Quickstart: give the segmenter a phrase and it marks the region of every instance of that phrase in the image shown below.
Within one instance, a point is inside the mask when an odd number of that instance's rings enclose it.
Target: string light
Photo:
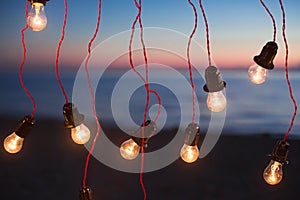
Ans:
[[[48,0],[29,0],[27,1],[31,2],[32,7],[29,14],[27,18],[27,23],[31,30],[36,31],[36,32],[41,31],[46,28],[47,24],[47,18],[44,10],[44,6],[45,6],[47,1],[50,1]]]
[[[17,153],[22,149],[24,139],[30,132],[34,124],[35,124],[34,117],[37,106],[36,102],[34,98],[25,85],[23,78],[23,69],[27,56],[27,50],[25,40],[25,32],[28,28],[28,23],[21,31],[21,38],[23,50],[23,57],[22,61],[20,65],[20,75],[19,77],[21,85],[23,89],[32,102],[33,106],[31,116],[25,116],[16,130],[11,134],[5,138],[4,143],[4,147],[6,151],[12,154]],[[25,13],[27,19],[28,17],[28,10],[29,4],[27,0],[26,5]]]
[[[206,83],[203,87],[204,91],[209,93],[208,94],[206,103],[208,108],[208,109],[214,112],[220,112],[226,108],[227,102],[226,98],[223,93],[222,91],[226,86],[226,82],[222,81],[220,73],[217,67],[213,66],[212,67],[211,58],[210,44],[209,33],[209,27],[202,0],[199,0],[199,2],[206,28],[206,38],[207,48],[208,62],[209,66],[206,68],[205,73],[205,77]]]
[[[22,63],[20,67],[20,80],[23,88],[33,102],[33,110],[31,116],[25,116],[16,130],[4,140],[4,147],[6,151],[13,154],[19,152],[22,148],[24,139],[30,132],[35,123],[34,118],[36,107],[35,101],[25,86],[23,81],[22,74],[23,66],[26,59],[26,48],[24,40],[24,32],[28,27],[35,31],[41,31],[47,26],[47,18],[44,11],[44,7],[49,0],[30,0],[32,7],[28,15],[28,1],[26,7],[27,26],[22,31],[22,42],[24,49],[24,55]],[[132,55],[131,48],[133,35],[132,33],[130,44],[130,62],[132,67],[145,83],[145,88],[147,93],[147,97],[143,123],[136,132],[135,136],[122,143],[120,150],[121,156],[128,160],[131,160],[137,157],[140,151],[142,152],[142,164],[140,174],[140,179],[144,194],[144,199],[146,199],[146,192],[142,180],[144,156],[144,148],[149,140],[156,130],[155,122],[158,118],[160,113],[160,108],[154,122],[146,121],[146,117],[149,105],[150,93],[154,93],[157,97],[160,106],[160,98],[157,92],[149,89],[148,80],[148,64],[145,46],[143,39],[143,28],[141,20],[141,1],[134,0],[135,4],[139,11],[133,26],[133,28],[138,21],[141,29],[141,40],[146,67],[146,78],[144,79],[135,69],[132,63]],[[283,15],[283,34],[286,50],[286,57],[285,61],[286,73],[286,78],[288,85],[291,98],[294,104],[294,112],[289,129],[285,135],[283,140],[279,141],[272,154],[271,161],[264,171],[263,176],[266,182],[271,185],[277,184],[282,180],[283,174],[282,168],[284,164],[287,164],[287,158],[289,145],[286,140],[293,126],[297,111],[297,105],[293,95],[291,86],[288,75],[288,46],[285,34],[285,15],[282,0],[279,0]],[[71,136],[75,143],[82,144],[86,143],[90,138],[90,130],[83,124],[84,116],[78,112],[77,108],[69,101],[60,79],[58,72],[58,61],[60,49],[64,38],[64,32],[66,24],[67,10],[67,2],[64,0],[65,4],[65,12],[64,23],[62,31],[62,36],[59,42],[56,57],[56,75],[61,88],[66,99],[66,103],[63,108],[63,112],[65,119],[65,127],[71,129]],[[207,48],[209,60],[209,66],[205,71],[205,77],[206,83],[203,89],[208,92],[207,105],[210,110],[214,112],[219,112],[225,109],[227,102],[222,90],[226,87],[226,83],[221,79],[220,71],[216,67],[211,65],[209,42],[208,25],[201,0],[199,0],[201,9],[205,20],[207,37]],[[190,0],[188,0],[195,12],[195,25],[192,33],[190,36],[187,51],[190,74],[193,96],[193,114],[192,123],[185,129],[185,141],[180,153],[181,158],[188,163],[195,162],[199,156],[199,150],[197,146],[199,141],[200,130],[200,126],[194,123],[196,113],[194,87],[192,72],[192,68],[189,55],[190,44],[197,27],[197,15],[195,7]],[[276,34],[276,30],[274,18],[261,0],[262,3],[272,18],[274,25],[274,41],[271,41],[266,44],[259,55],[254,57],[255,64],[249,68],[248,73],[250,81],[256,84],[261,84],[266,81],[268,70],[272,70],[274,67],[273,61],[277,53],[278,47],[275,42]],[[92,192],[90,188],[85,186],[86,175],[89,158],[95,146],[100,130],[100,126],[95,109],[95,99],[90,82],[87,68],[91,50],[90,49],[98,31],[100,20],[100,12],[99,15],[96,31],[89,44],[88,51],[89,55],[85,65],[89,83],[89,88],[93,98],[93,111],[98,127],[92,150],[88,154],[85,172],[85,176],[83,186],[80,190],[79,196],[80,200],[92,200]],[[134,137],[138,135],[143,137]],[[101,7],[101,0],[99,4]]]
[[[67,0],[64,0],[64,4],[65,8],[63,24],[61,37],[58,43],[56,54],[55,70],[56,74],[56,78],[63,94],[65,98],[65,102],[66,102],[63,107],[63,113],[65,120],[65,127],[69,129],[71,129],[71,136],[74,142],[78,144],[84,144],[89,141],[90,137],[90,130],[83,124],[84,118],[84,116],[78,112],[77,108],[71,103],[70,103],[66,92],[61,80],[59,73],[59,59],[61,47],[64,40],[65,34],[65,30],[67,22],[68,10],[68,5]]]
[[[265,82],[267,80],[268,70],[272,70],[274,67],[273,61],[277,53],[278,46],[277,45],[275,41],[276,39],[276,34],[277,32],[275,19],[274,17],[266,5],[263,1],[264,0],[260,0],[261,3],[264,8],[269,15],[273,23],[274,32],[273,35],[273,41],[268,42],[263,48],[260,54],[260,55],[254,57],[253,60],[256,63],[249,67],[248,72],[248,76],[250,81],[255,84],[261,84]]]
[[[155,121],[158,120],[161,110],[161,103],[159,94],[154,90],[150,90],[149,85],[149,70],[147,54],[145,43],[143,37],[143,26],[141,17],[142,9],[142,0],[136,1],[138,0],[134,0],[134,3],[137,9],[138,9],[138,13],[132,25],[131,29],[131,33],[129,45],[129,61],[131,69],[133,70],[144,83],[144,85],[146,92],[146,102],[143,117],[143,124],[146,124],[147,116],[148,111],[150,102],[150,93],[152,93],[156,95],[158,101],[159,107],[159,108]],[[137,23],[138,22],[140,26],[140,41],[142,45],[144,61],[145,63],[145,78],[136,70],[134,64],[133,65],[132,47],[135,30],[135,27]],[[139,177],[141,187],[143,191],[144,199],[145,200],[147,199],[147,192],[143,181],[144,161],[144,144],[145,140],[144,135],[144,126],[142,126],[141,151],[141,162],[140,175],[140,179]]]
[[[35,123],[34,119],[30,116],[25,116],[18,127],[17,128],[13,133],[5,138],[4,143],[4,147],[7,152],[13,154],[18,153],[22,149],[24,138],[27,137],[30,132],[32,128]]]
[[[288,46],[286,34],[285,32],[286,26],[285,12],[282,0],[278,0],[281,8],[282,14],[282,35],[284,40],[285,48],[285,71],[286,79],[289,91],[290,97],[292,101],[294,106],[294,110],[290,124],[288,129],[282,140],[278,142],[272,154],[272,156],[271,160],[269,164],[266,168],[263,173],[264,180],[269,184],[271,185],[275,185],[281,182],[283,175],[283,173],[282,168],[284,164],[287,164],[287,160],[289,144],[286,140],[290,133],[293,127],[294,123],[297,114],[298,106],[297,108],[297,103],[295,99],[293,94],[293,90],[289,79],[288,60],[289,49]],[[274,40],[275,38],[276,30],[274,27]],[[274,17],[273,19],[272,17],[273,21],[274,23]]]
[[[198,159],[199,155],[199,150],[197,146],[199,139],[199,135],[200,127],[195,123],[196,109],[196,102],[195,87],[193,79],[193,73],[191,61],[190,56],[190,50],[191,42],[195,33],[197,29],[198,17],[196,8],[194,4],[189,0],[188,1],[188,2],[192,8],[194,13],[194,26],[192,32],[189,37],[187,48],[187,57],[189,73],[191,88],[192,86],[192,96],[193,108],[192,123],[187,126],[185,133],[185,140],[184,144],[181,149],[180,154],[181,157],[185,162],[190,163],[194,162]],[[193,141],[189,140],[193,139]]]
[[[146,148],[148,140],[152,137],[157,129],[156,124],[153,122],[149,120],[147,120],[145,124],[146,125],[142,124],[141,126],[134,134],[134,136],[127,140],[122,143],[120,147],[120,153],[123,158],[127,160],[131,160],[135,159],[138,155],[142,146],[144,145]],[[143,131],[144,131],[144,136],[146,139],[143,144],[141,136]]]
[[[190,163],[194,162],[198,159],[199,155],[199,150],[197,146],[199,141],[200,133],[200,129],[199,125],[195,124],[189,124],[185,131],[185,141],[183,147],[181,148],[180,155],[183,161]]]

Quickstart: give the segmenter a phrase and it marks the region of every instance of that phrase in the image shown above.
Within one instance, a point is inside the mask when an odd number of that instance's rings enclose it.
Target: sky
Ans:
[[[221,68],[248,67],[253,63],[252,57],[260,53],[262,48],[267,42],[272,40],[273,34],[272,21],[258,0],[204,0],[203,2],[209,23],[212,55],[214,61]],[[61,50],[60,65],[71,69],[79,67],[86,56],[87,50],[87,44],[94,31],[97,18],[97,0],[82,1],[75,0],[68,1],[69,7],[65,39]],[[44,8],[48,18],[48,24],[46,29],[40,32],[34,32],[29,29],[26,33],[26,42],[28,50],[25,67],[35,69],[53,69],[55,64],[55,57],[57,44],[61,35],[61,27],[63,22],[64,8],[63,0],[50,0]],[[25,25],[25,10],[26,0],[20,1],[13,0],[5,3],[0,14],[1,18],[1,25],[0,68],[17,69],[22,59],[21,35],[20,31]],[[144,27],[157,27],[169,29],[188,35],[192,32],[194,24],[194,13],[187,1],[163,0],[144,0],[142,18]],[[103,0],[100,31],[95,43],[98,44],[114,35],[130,29],[137,11],[132,0]],[[300,29],[299,14],[300,1],[296,0],[283,1],[286,10],[287,24],[287,35],[290,49],[289,62],[291,67],[300,67]],[[279,48],[274,64],[279,67],[284,64],[284,46],[281,33],[282,19],[279,3],[275,0],[265,0],[266,4],[274,15],[277,25],[277,41]],[[194,0],[198,13],[198,29],[193,39],[205,48],[205,29],[201,12],[198,1]],[[160,41],[162,36],[144,33],[146,45],[153,41]],[[112,43],[106,52],[114,52],[118,47],[118,43]],[[161,63],[168,63],[168,57],[160,56]],[[124,61],[120,66],[128,67],[128,62]],[[169,40],[176,46],[177,41]],[[203,55],[203,60],[207,59]]]

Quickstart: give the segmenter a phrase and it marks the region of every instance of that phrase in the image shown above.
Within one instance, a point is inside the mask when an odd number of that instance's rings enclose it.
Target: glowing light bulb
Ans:
[[[71,103],[66,103],[63,108],[63,112],[65,119],[65,127],[69,129],[71,129],[71,136],[74,142],[78,144],[84,144],[89,141],[90,137],[90,131],[83,123],[84,119],[84,115],[79,113],[76,107]]]
[[[287,160],[289,145],[289,144],[287,141],[283,140],[280,141],[279,141],[275,147],[271,156],[272,157],[270,162],[268,166],[265,169],[263,173],[264,180],[269,184],[271,185],[275,185],[279,183],[282,179],[283,175],[283,171],[282,169],[283,165],[288,163]]]
[[[120,151],[122,157],[127,160],[131,160],[135,159],[138,155],[140,151],[140,146],[132,139],[128,139],[130,140],[127,140],[121,144]]]
[[[219,112],[225,109],[227,102],[226,98],[223,93],[222,91],[226,86],[226,82],[223,81],[221,77],[220,73],[217,67],[211,66],[210,66],[206,68],[205,73],[205,77],[206,83],[203,88],[204,91],[209,93],[208,94],[207,101],[207,105],[208,109],[214,112]]]
[[[253,59],[255,63],[255,64],[249,67],[248,72],[248,76],[250,81],[255,84],[261,84],[265,82],[267,78],[268,70],[272,70],[274,67],[273,61],[277,53],[278,46],[277,45],[275,42],[271,41],[272,42],[268,42],[263,48],[260,54],[254,57]]]
[[[199,150],[197,146],[198,145],[192,146],[190,146],[186,144],[185,143],[181,149],[180,154],[180,155],[182,159],[183,160],[188,163],[190,163],[194,162],[198,159],[199,155]]]
[[[84,144],[88,142],[90,138],[90,130],[83,124],[81,124],[73,128],[71,128],[71,136],[73,141],[78,144]]]
[[[5,138],[4,143],[4,147],[6,151],[12,154],[17,153],[22,149],[24,138],[19,137],[14,131],[13,133]]]
[[[282,164],[276,161],[272,160],[271,161],[264,171],[263,175],[264,179],[267,183],[271,185],[275,185],[281,182],[283,176],[282,165]]]
[[[255,64],[251,66],[248,71],[248,76],[250,81],[255,84],[261,84],[265,82],[267,78],[268,70],[269,69],[266,69],[256,64]]]
[[[207,101],[207,105],[208,109],[214,112],[219,112],[225,109],[227,104],[227,100],[222,91],[217,91],[219,92],[209,92],[208,94]]]
[[[27,23],[30,28],[34,31],[40,31],[44,29],[46,27],[47,23],[47,18],[44,9],[44,5],[43,3],[35,2],[36,3],[32,3],[32,7],[30,13],[28,14]]]
[[[4,147],[7,152],[12,154],[17,153],[22,149],[24,138],[28,135],[35,123],[34,119],[30,116],[25,116],[15,131],[11,134],[5,138],[4,143]]]
[[[198,159],[199,155],[199,150],[197,146],[197,145],[199,141],[200,133],[200,127],[199,125],[195,123],[190,123],[192,124],[189,124],[185,131],[185,140],[184,144],[181,149],[180,154],[182,160],[188,163],[190,163],[194,162]]]

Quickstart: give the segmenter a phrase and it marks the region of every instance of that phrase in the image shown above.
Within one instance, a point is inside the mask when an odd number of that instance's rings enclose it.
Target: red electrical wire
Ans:
[[[64,15],[64,19],[62,29],[62,34],[60,40],[58,44],[56,55],[56,78],[58,82],[62,92],[65,98],[66,104],[69,102],[68,97],[65,90],[60,77],[59,72],[59,59],[61,47],[65,36],[65,30],[67,21],[68,9],[68,4],[66,0],[64,0],[65,11]]]
[[[135,31],[135,27],[138,20],[140,16],[140,12],[139,11],[132,25],[131,29],[131,33],[129,45],[129,59],[130,65],[133,70],[139,77],[144,83],[146,82],[144,78],[142,76],[135,68],[133,63],[132,52],[132,47],[133,39]],[[139,10],[139,4],[138,6],[136,0],[135,2],[136,6]]]
[[[27,51],[25,40],[25,32],[28,28],[29,27],[27,23],[26,25],[21,31],[21,36],[23,51],[23,57],[22,61],[20,65],[20,73],[19,77],[21,85],[23,89],[28,96],[31,100],[33,105],[32,114],[31,112],[31,117],[34,118],[35,113],[37,106],[36,102],[34,98],[25,85],[23,78],[23,69],[27,56],[26,57]],[[26,21],[28,16],[28,11],[29,3],[27,0],[26,5],[26,12],[25,10],[26,17]]]
[[[276,24],[274,16],[272,14],[268,8],[263,1],[264,0],[260,0],[260,1],[262,5],[265,9],[271,18],[273,23],[274,32],[273,36],[273,40],[275,43],[276,39],[276,32],[277,32],[276,28]]]
[[[195,122],[196,110],[196,100],[195,91],[195,87],[193,79],[193,75],[192,66],[190,58],[190,47],[192,39],[195,33],[197,28],[198,18],[196,8],[192,2],[190,1],[192,0],[188,0],[188,2],[192,7],[194,12],[195,18],[194,27],[192,32],[190,36],[189,37],[187,49],[187,55],[189,71],[190,81],[192,88],[192,95],[193,107],[192,124],[196,123]]]
[[[85,70],[87,78],[89,90],[92,100],[92,110],[97,126],[97,131],[91,148],[86,158],[84,173],[83,183],[83,187],[86,187],[86,183],[88,170],[90,158],[94,150],[100,133],[101,127],[96,111],[95,104],[95,97],[92,86],[89,72],[88,68],[88,64],[90,59],[91,51],[91,47],[99,31],[100,24],[101,18],[101,12],[102,0],[98,0],[98,15],[96,27],[93,37],[91,39],[88,44],[88,54],[87,58],[85,62]]]
[[[142,6],[142,2],[143,1],[139,0],[140,1],[134,0],[135,5],[138,10],[138,13],[132,25],[131,29],[131,33],[129,45],[129,57],[130,65],[133,70],[139,77],[144,83],[145,88],[147,97],[146,98],[146,103],[144,111],[143,120],[143,124],[145,124],[147,119],[147,115],[149,107],[150,101],[150,93],[152,93],[156,95],[159,106],[159,109],[154,121],[156,123],[160,114],[161,110],[161,100],[159,95],[156,91],[152,90],[149,89],[149,68],[147,54],[145,44],[143,37],[143,26],[141,18]],[[132,47],[133,39],[135,31],[135,27],[137,22],[139,22],[140,28],[140,39],[142,46],[143,50],[143,54],[145,65],[146,75],[145,79],[136,69],[133,63],[132,52]],[[142,126],[142,141],[141,152],[142,154],[141,159],[140,178],[140,182],[143,192],[144,196],[144,200],[148,199],[147,198],[147,192],[143,181],[144,161],[144,141],[145,143],[144,134],[144,126]]]
[[[211,65],[211,55],[210,46],[209,31],[209,27],[207,19],[204,8],[202,2],[202,0],[199,0],[200,7],[201,9],[205,24],[206,28],[206,39],[207,45],[208,61],[210,67]]]
[[[143,50],[143,53],[145,65],[145,72],[146,70],[145,79],[146,99],[146,103],[144,111],[143,120],[143,124],[146,124],[148,110],[149,108],[150,99],[149,86],[148,80],[149,80],[148,62],[146,50],[145,45],[143,38],[143,27],[141,18],[142,6],[142,0],[139,0],[139,3],[137,3],[137,0],[134,0],[135,4],[139,11],[138,12],[138,18],[140,26],[140,38]],[[144,195],[144,200],[148,199],[147,198],[147,192],[143,181],[144,161],[144,155],[145,151],[144,146],[145,141],[144,134],[145,136],[144,132],[145,126],[142,126],[142,141],[141,152],[142,154],[141,159],[140,178],[140,182]]]
[[[287,39],[285,31],[286,27],[285,15],[285,11],[283,5],[282,0],[279,0],[280,5],[282,13],[283,22],[282,27],[282,33],[285,45],[286,54],[285,57],[285,69],[286,79],[289,90],[290,97],[294,105],[294,112],[291,120],[290,125],[283,139],[284,141],[286,140],[288,136],[291,131],[294,124],[295,118],[297,114],[297,109],[298,109],[296,101],[294,97],[292,87],[289,78],[288,61],[288,56],[289,52]]]

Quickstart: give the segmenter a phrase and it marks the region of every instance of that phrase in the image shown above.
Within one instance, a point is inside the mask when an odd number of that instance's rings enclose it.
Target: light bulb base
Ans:
[[[92,190],[88,187],[82,187],[80,190],[79,195],[79,199],[82,200],[90,200],[94,199],[92,197]]]
[[[277,53],[278,47],[276,43],[272,41],[270,42],[268,42],[263,48],[260,54],[254,57],[253,59],[255,63],[264,68],[270,70],[272,70],[274,67],[273,61]]]
[[[22,120],[21,122],[15,131],[16,135],[17,135],[22,138],[23,138],[27,137],[35,123],[34,119],[30,116],[25,116]]]
[[[132,140],[141,147],[143,142],[142,141],[143,139],[139,136],[142,136],[142,130],[144,126],[144,147],[147,147],[147,144],[150,139],[155,133],[157,129],[156,125],[153,121],[149,120],[146,121],[146,122],[142,124],[140,128],[136,131],[133,137],[131,137]]]
[[[65,120],[64,122],[65,128],[72,129],[70,128],[74,128],[79,125],[83,123],[84,119],[84,115],[79,113],[76,107],[71,103],[66,103],[63,107],[63,113]]]
[[[275,147],[271,156],[271,159],[278,162],[282,164],[286,164],[288,163],[287,158],[289,150],[289,146],[290,146],[288,142],[283,140],[282,140],[280,141],[279,141]]]
[[[51,1],[49,0],[27,0],[33,5],[35,3],[39,3],[43,4],[44,7],[46,4],[46,2]]]
[[[210,66],[206,68],[205,73],[205,77],[206,83],[203,87],[203,90],[206,92],[217,92],[223,90],[226,86],[226,82],[223,81],[221,77],[220,72],[217,67],[213,66]]]
[[[185,142],[183,142],[187,145],[191,146],[195,146],[199,143],[200,133],[200,127],[197,123],[191,124],[193,123],[189,124],[185,131]]]

